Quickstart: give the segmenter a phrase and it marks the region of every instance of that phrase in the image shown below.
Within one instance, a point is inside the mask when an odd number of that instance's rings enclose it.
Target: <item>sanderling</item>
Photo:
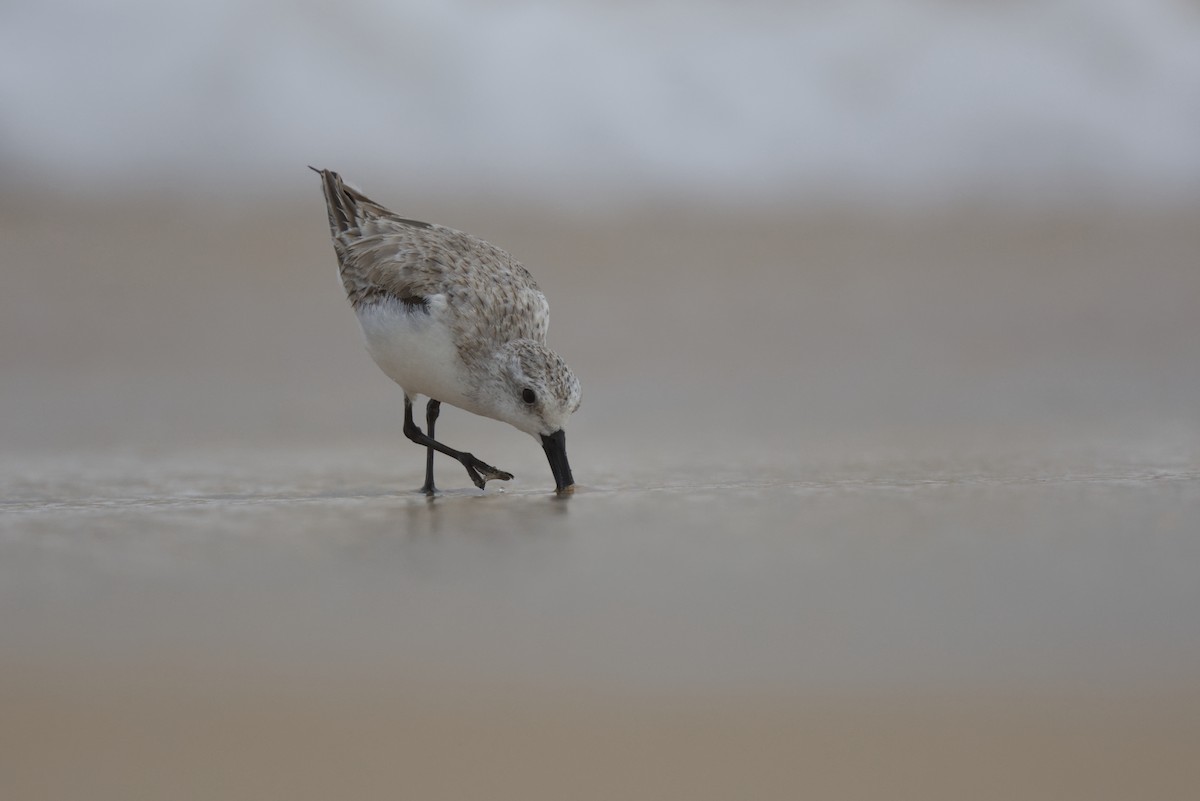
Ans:
[[[563,425],[580,404],[581,386],[564,361],[545,345],[548,323],[548,303],[529,272],[509,254],[473,236],[438,225],[402,218],[350,187],[334,171],[313,169],[321,175],[341,282],[360,323],[368,352],[382,371],[404,391],[404,435],[427,448],[425,494],[435,493],[433,470],[434,450],[459,460],[476,486],[482,489],[489,479],[511,480],[512,475],[434,440],[434,427],[442,402],[510,424],[540,440],[560,494],[573,492],[574,484],[566,453]],[[412,407],[415,396],[428,396],[426,434],[413,422]]]

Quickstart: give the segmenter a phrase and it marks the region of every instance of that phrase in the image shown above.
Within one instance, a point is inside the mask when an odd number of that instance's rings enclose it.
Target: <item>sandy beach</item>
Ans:
[[[882,214],[802,207],[561,210],[422,203],[385,188],[373,193],[398,210],[476,233],[522,258],[551,300],[550,342],[582,379],[585,400],[567,435],[579,492],[558,500],[539,444],[504,425],[444,409],[439,437],[517,475],[512,484],[478,493],[456,463],[439,462],[439,498],[420,497],[424,453],[401,435],[401,393],[372,365],[336,279],[317,182],[300,169],[291,202],[207,205],[167,198],[98,202],[41,197],[0,197],[0,610],[0,796],[17,799],[640,798],[1185,799],[1200,782],[1200,424],[1200,231],[1193,211],[997,213],[981,208]]]

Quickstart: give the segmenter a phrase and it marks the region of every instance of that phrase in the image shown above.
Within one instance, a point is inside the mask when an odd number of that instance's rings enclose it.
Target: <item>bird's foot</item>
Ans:
[[[464,453],[462,462],[474,484],[480,489],[484,489],[487,481],[492,480],[499,480],[508,481],[512,479],[513,475],[485,463],[468,453]]]

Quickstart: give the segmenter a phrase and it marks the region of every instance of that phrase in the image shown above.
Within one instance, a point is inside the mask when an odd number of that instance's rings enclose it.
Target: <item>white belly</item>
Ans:
[[[469,398],[471,386],[464,374],[450,328],[440,321],[438,313],[444,308],[444,299],[438,295],[429,299],[429,313],[422,309],[407,309],[400,303],[376,304],[360,309],[358,315],[369,354],[384,373],[401,386],[408,396],[422,395],[462,408],[471,408]]]

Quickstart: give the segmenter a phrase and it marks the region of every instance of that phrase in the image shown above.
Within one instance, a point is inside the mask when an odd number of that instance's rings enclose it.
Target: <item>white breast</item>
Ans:
[[[358,314],[368,352],[381,370],[403,388],[407,396],[422,395],[462,408],[470,408],[468,397],[470,387],[460,363],[451,328],[444,321],[445,297],[438,295],[428,298],[428,311],[421,308],[407,308],[399,302],[374,304],[360,308]]]

